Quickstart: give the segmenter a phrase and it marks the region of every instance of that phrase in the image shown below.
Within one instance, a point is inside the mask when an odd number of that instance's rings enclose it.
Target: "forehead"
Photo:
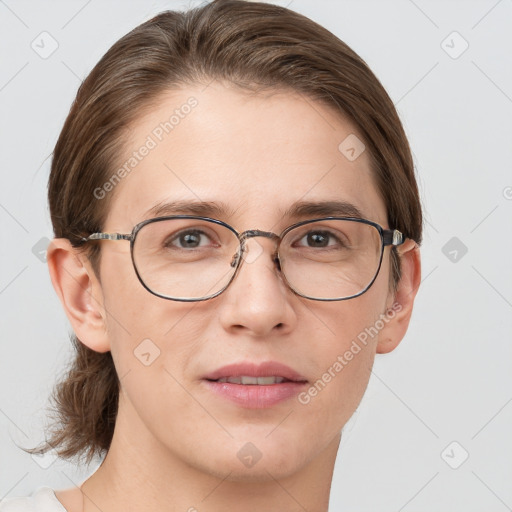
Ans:
[[[320,103],[295,92],[282,90],[251,95],[232,86],[213,81],[209,86],[193,86],[164,93],[131,126],[114,173],[123,175],[116,182],[107,224],[125,230],[154,214],[160,206],[176,202],[215,203],[217,216],[241,229],[273,226],[291,211],[292,204],[341,201],[355,206],[365,218],[387,225],[385,206],[375,186],[370,166],[370,158],[354,126],[337,113]]]

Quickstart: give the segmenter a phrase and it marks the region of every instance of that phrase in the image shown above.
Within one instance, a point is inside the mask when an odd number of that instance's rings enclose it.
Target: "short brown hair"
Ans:
[[[165,91],[217,80],[226,81],[247,91],[288,89],[325,104],[353,123],[363,138],[371,159],[374,178],[386,206],[389,225],[420,244],[422,237],[422,213],[410,148],[400,120],[392,101],[378,80],[362,59],[335,35],[311,20],[291,10],[271,4],[238,0],[215,0],[208,4],[185,12],[165,11],[135,28],[111,47],[81,84],[54,149],[48,193],[52,223],[56,237],[69,239],[77,247],[81,238],[102,229],[112,194],[101,200],[94,200],[93,191],[105,183],[120,158],[127,128],[152,106]],[[52,396],[56,422],[47,443],[28,452],[43,453],[54,448],[63,459],[84,456],[89,463],[96,454],[103,455],[110,447],[117,415],[119,383],[110,352],[97,354],[72,336],[76,355],[64,379],[57,384]],[[400,261],[398,255],[392,251],[391,285],[395,287],[400,278]],[[85,249],[95,269],[99,260],[99,248],[93,244]]]

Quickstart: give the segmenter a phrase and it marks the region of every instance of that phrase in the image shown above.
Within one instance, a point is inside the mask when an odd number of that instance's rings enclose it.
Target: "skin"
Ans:
[[[48,256],[51,278],[74,330],[82,343],[99,352],[111,351],[121,383],[119,410],[112,445],[101,467],[79,487],[56,492],[58,498],[69,511],[193,511],[243,510],[248,511],[327,511],[332,474],[343,426],[355,411],[367,386],[375,354],[393,351],[406,333],[420,279],[420,254],[412,240],[400,247],[403,273],[396,295],[389,288],[389,248],[385,249],[381,271],[371,288],[360,297],[341,302],[317,302],[298,297],[286,287],[271,259],[273,241],[259,237],[248,241],[249,247],[262,252],[252,263],[245,262],[235,280],[223,294],[205,302],[185,303],[161,299],[147,292],[137,280],[130,258],[128,241],[103,241],[99,281],[85,256],[61,239],[54,240]],[[340,142],[357,129],[329,108],[288,90],[250,96],[227,84],[213,82],[207,87],[193,86],[165,93],[154,109],[136,122],[126,143],[123,161],[142,145],[154,128],[192,95],[199,103],[116,187],[104,231],[129,233],[134,225],[146,218],[145,212],[157,203],[178,200],[215,201],[229,206],[221,218],[240,232],[255,228],[278,233],[297,220],[282,215],[296,201],[346,200],[357,206],[368,219],[388,228],[385,205],[375,186],[367,151],[351,162],[337,149]],[[200,380],[204,374],[231,362],[276,360],[287,364],[313,383],[350,347],[353,340],[395,303],[402,308],[308,405],[293,398],[267,409],[245,409],[209,392]],[[158,346],[161,355],[149,366],[142,365],[133,350],[147,337]],[[263,454],[260,460],[250,468],[242,464],[236,453],[249,441]]]

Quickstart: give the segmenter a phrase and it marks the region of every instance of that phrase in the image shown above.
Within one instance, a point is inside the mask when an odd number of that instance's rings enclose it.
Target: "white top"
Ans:
[[[56,496],[54,490],[46,486],[39,486],[29,497],[13,497],[4,499],[0,501],[0,512],[67,512]]]

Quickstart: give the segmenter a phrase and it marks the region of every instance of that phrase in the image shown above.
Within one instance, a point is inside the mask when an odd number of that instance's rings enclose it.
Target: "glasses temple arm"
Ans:
[[[401,245],[405,242],[405,238],[399,230],[395,229],[393,230],[383,230],[383,240],[384,246],[390,245],[397,246]]]
[[[94,233],[86,237],[81,239],[82,242],[85,242],[93,240],[129,240],[133,239],[131,234],[108,233]]]

